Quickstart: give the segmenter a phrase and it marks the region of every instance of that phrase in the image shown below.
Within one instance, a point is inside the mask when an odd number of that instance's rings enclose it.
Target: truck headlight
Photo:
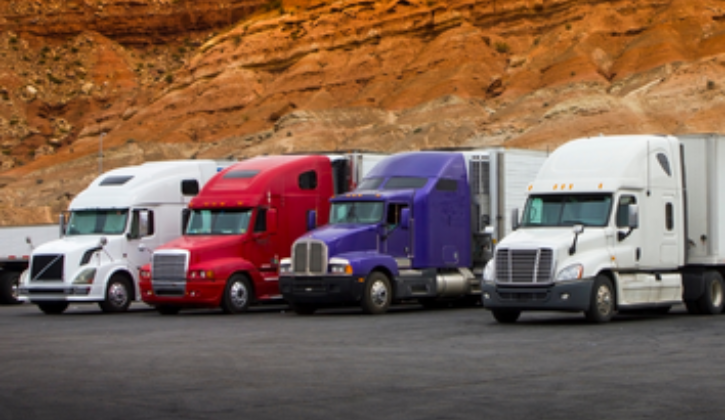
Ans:
[[[337,274],[350,275],[354,272],[348,260],[336,258],[331,258],[329,265],[329,272],[333,274]]]
[[[213,280],[214,278],[214,274],[213,270],[193,270],[189,271],[189,278],[192,280]]]
[[[95,276],[96,272],[96,268],[86,268],[76,275],[73,281],[73,284],[89,284],[93,283]]]
[[[484,269],[483,274],[483,281],[486,282],[493,282],[495,278],[495,264],[494,259],[490,259],[492,260],[489,260]]]
[[[583,274],[583,266],[580,264],[573,264],[561,270],[558,274],[556,280],[559,281],[563,281],[581,279]]]
[[[290,274],[292,271],[292,265],[289,263],[281,263],[279,269],[279,273],[282,274]]]

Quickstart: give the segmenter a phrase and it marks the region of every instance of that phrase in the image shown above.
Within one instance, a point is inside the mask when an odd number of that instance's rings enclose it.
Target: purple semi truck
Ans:
[[[480,300],[480,281],[483,268],[492,255],[493,246],[507,231],[506,214],[524,201],[527,184],[534,178],[546,156],[541,152],[497,148],[493,149],[453,152],[415,152],[396,154],[381,161],[369,172],[355,191],[334,197],[331,201],[329,224],[305,234],[293,243],[291,257],[281,261],[279,285],[283,296],[298,314],[310,314],[322,307],[360,305],[365,313],[374,314],[384,313],[396,301],[417,300],[427,306],[442,300]]]

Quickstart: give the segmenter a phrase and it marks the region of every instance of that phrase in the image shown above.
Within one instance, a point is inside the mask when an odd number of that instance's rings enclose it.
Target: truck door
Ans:
[[[404,230],[400,228],[400,215],[403,208],[409,208],[408,203],[392,202],[387,205],[385,220],[386,231],[385,236],[386,238],[383,242],[383,252],[396,258],[403,258],[407,259],[409,254],[410,240],[411,230]]]
[[[144,243],[148,249],[153,249],[160,244],[155,239],[156,234],[155,230],[154,213],[152,210],[142,209],[134,209],[131,213],[131,221],[126,236],[127,240],[126,247],[124,254],[128,258],[129,268],[133,273],[138,273],[140,267],[150,262],[151,254],[148,250],[139,250],[139,244]]]
[[[256,214],[252,232],[253,242],[250,251],[252,254],[252,262],[257,266],[258,270],[264,281],[263,285],[258,286],[258,297],[272,297],[279,294],[278,285],[278,270],[279,256],[275,254],[275,242],[273,230],[267,224],[267,208],[258,208]]]
[[[638,272],[641,264],[642,254],[642,230],[641,226],[630,231],[628,227],[629,204],[639,204],[638,194],[630,193],[624,193],[619,196],[615,213],[615,232],[612,238],[612,253],[614,265],[619,275],[621,290],[620,302],[630,304],[646,303],[650,301],[651,287],[650,276]]]

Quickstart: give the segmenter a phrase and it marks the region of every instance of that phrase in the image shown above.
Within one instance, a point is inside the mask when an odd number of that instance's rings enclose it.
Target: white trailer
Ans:
[[[70,203],[68,220],[63,223],[64,236],[60,239],[43,244],[33,250],[29,269],[20,277],[19,298],[37,305],[45,313],[54,314],[63,312],[71,302],[98,302],[103,312],[121,312],[127,309],[131,301],[140,299],[138,288],[138,274],[140,267],[150,261],[150,250],[182,234],[185,210],[190,199],[222,166],[211,160],[155,162],[112,170],[98,177]]]
[[[30,255],[36,246],[60,238],[60,229],[58,224],[45,224],[41,225],[35,225],[0,227],[0,304],[4,305],[18,303],[17,297],[20,274],[29,266]]]
[[[519,228],[498,244],[494,258],[484,269],[482,285],[484,307],[491,310],[498,321],[505,323],[515,322],[522,311],[535,310],[581,311],[592,322],[606,322],[619,311],[645,308],[665,313],[676,303],[685,303],[690,313],[716,314],[723,311],[723,275],[725,267],[725,195],[721,188],[725,183],[725,136],[704,134],[683,136],[621,136],[580,139],[565,144],[551,154],[533,183],[528,188],[528,199],[519,225],[518,212],[514,212],[514,226]]]

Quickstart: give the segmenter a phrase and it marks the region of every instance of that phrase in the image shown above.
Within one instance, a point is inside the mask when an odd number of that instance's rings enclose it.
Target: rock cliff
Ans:
[[[394,0],[390,1],[266,0],[17,0],[0,6],[0,224],[50,222],[97,173],[99,149],[102,137],[104,169],[152,160],[178,158],[241,158],[258,154],[329,150],[374,150],[391,152],[421,148],[502,146],[549,149],[575,137],[600,134],[724,132],[725,42],[725,4],[719,0],[652,0],[636,2],[615,0]]]

